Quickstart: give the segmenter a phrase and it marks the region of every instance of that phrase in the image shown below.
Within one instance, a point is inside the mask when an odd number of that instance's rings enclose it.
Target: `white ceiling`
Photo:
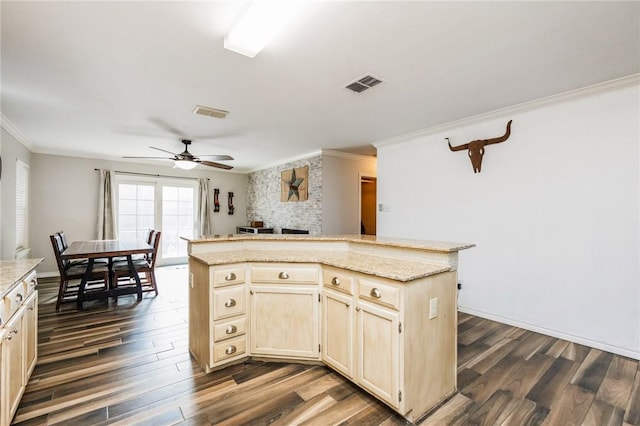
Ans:
[[[323,148],[355,152],[377,141],[513,105],[640,72],[640,2],[493,2],[316,1],[307,3],[297,19],[253,59],[223,49],[223,39],[248,2],[34,2],[1,1],[1,113],[16,128],[33,152],[111,159],[159,154],[148,146],[180,152],[180,138],[193,138],[192,154],[232,154],[235,171],[255,170]],[[385,82],[359,95],[342,87],[370,72]],[[231,111],[223,120],[191,114],[197,104]]]

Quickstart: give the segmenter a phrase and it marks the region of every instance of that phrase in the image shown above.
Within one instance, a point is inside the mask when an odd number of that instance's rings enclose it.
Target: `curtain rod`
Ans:
[[[159,177],[176,179],[197,180],[200,178],[191,177],[177,176],[172,176],[156,174],[143,173],[137,172],[121,171],[115,170],[114,172],[117,174],[135,175],[142,176]],[[99,171],[103,169],[94,168],[94,171]],[[205,179],[209,180],[211,179],[207,178]]]

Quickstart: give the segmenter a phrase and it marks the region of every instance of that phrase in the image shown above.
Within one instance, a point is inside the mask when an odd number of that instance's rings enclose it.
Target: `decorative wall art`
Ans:
[[[233,198],[234,194],[233,192],[228,192],[228,213],[229,215],[233,215],[234,213]]]
[[[287,170],[281,172],[281,202],[296,201],[304,201],[308,200],[308,183],[309,167],[305,166],[300,168],[295,168]]]
[[[449,147],[451,151],[468,150],[468,155],[472,163],[474,173],[479,173],[481,170],[481,164],[485,150],[485,146],[500,143],[505,141],[509,138],[511,131],[511,127],[512,119],[507,124],[505,133],[501,136],[489,139],[482,139],[471,141],[465,144],[454,147],[451,144],[449,138],[445,138],[448,142]]]
[[[215,188],[214,191],[214,212],[218,212],[220,211],[220,207],[219,196],[220,190],[217,188]]]

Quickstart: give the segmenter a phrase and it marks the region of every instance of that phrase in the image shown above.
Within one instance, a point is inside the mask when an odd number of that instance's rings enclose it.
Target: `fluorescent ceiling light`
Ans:
[[[224,39],[224,47],[237,53],[253,58],[260,52],[276,33],[282,29],[291,19],[299,9],[302,1],[273,1],[264,0],[253,2],[235,25],[231,31]]]
[[[189,170],[195,168],[197,164],[196,162],[184,160],[174,160],[174,165],[178,168],[186,170]]]

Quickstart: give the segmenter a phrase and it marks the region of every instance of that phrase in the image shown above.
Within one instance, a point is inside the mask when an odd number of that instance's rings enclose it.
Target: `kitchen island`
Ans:
[[[414,423],[456,391],[456,369],[457,275],[458,251],[475,246],[470,244],[384,238],[358,235],[321,236],[260,234],[215,236],[188,241],[190,280],[189,344],[191,353],[207,373],[250,358],[323,363],[343,375]]]

